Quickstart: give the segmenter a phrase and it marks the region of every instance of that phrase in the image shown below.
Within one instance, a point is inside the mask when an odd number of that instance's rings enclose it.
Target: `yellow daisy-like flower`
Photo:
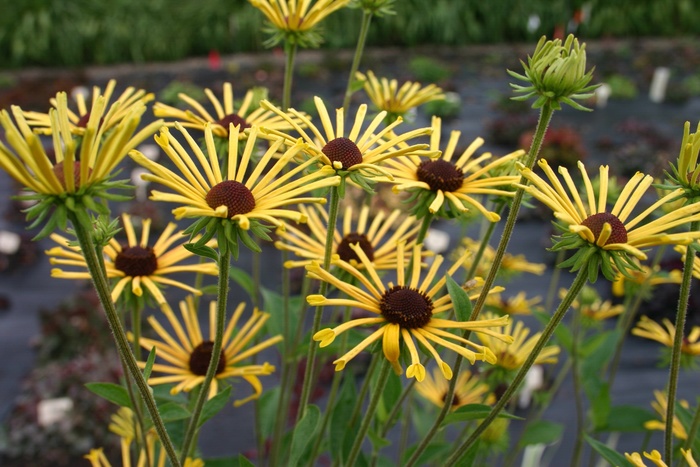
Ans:
[[[591,321],[603,321],[609,318],[622,314],[625,309],[623,304],[613,305],[612,300],[602,300],[597,291],[593,287],[584,286],[578,298],[572,302],[572,307],[580,311],[581,315]],[[568,290],[563,288],[559,290],[559,297],[563,299],[567,295]]]
[[[535,263],[529,262],[523,254],[514,255],[506,252],[503,256],[501,264],[499,268],[499,276],[506,279],[516,274],[523,273],[528,273],[538,275],[542,275],[546,269],[546,265],[542,263]],[[496,251],[492,246],[486,245],[475,271],[476,276],[486,276],[491,267]],[[464,237],[461,242],[462,244],[455,250],[455,256],[462,256],[465,250],[475,253],[480,249],[481,242],[468,237]],[[465,269],[470,270],[473,264],[474,256],[472,254],[466,255],[463,265]]]
[[[144,287],[160,306],[167,302],[160,287],[171,285],[201,296],[200,291],[182,282],[170,278],[172,274],[183,272],[218,275],[218,266],[211,262],[184,264],[182,262],[194,255],[181,244],[175,244],[183,238],[182,232],[175,232],[177,225],[170,222],[153,245],[149,245],[151,219],[142,219],[140,239],[136,234],[131,217],[123,213],[122,221],[127,240],[124,245],[113,237],[104,249],[106,277],[117,280],[112,289],[112,300],[116,302],[127,286],[135,296],[142,296]],[[58,268],[52,269],[51,276],[66,279],[89,279],[90,275],[87,271],[87,265],[79,247],[70,245],[68,239],[57,234],[52,234],[50,238],[60,245],[45,251],[52,265],[75,267],[86,271],[68,271]]]
[[[10,148],[0,142],[0,167],[16,180],[35,193],[48,195],[83,194],[96,184],[108,178],[126,154],[154,132],[163,122],[155,122],[136,132],[146,108],[142,102],[135,102],[107,135],[105,124],[100,125],[100,120],[112,121],[121,108],[115,102],[106,113],[106,101],[103,96],[94,101],[84,132],[79,138],[73,133],[69,117],[66,93],[57,93],[55,107],[50,110],[48,115],[52,135],[55,158],[48,156],[39,136],[32,130],[19,107],[11,106],[15,123],[6,110],[0,111],[0,124],[5,130],[5,135]]]
[[[632,334],[641,337],[657,341],[667,347],[672,348],[676,329],[674,324],[667,318],[662,319],[663,326],[655,321],[651,320],[646,316],[642,316],[636,327],[631,330]],[[689,333],[683,340],[681,347],[681,353],[692,356],[700,355],[700,326],[694,326]]]
[[[76,135],[84,135],[87,130],[87,125],[94,111],[102,106],[106,108],[113,107],[115,111],[111,111],[104,115],[100,115],[98,122],[99,127],[104,127],[105,133],[131,114],[132,109],[141,107],[154,99],[154,94],[128,86],[112,103],[111,101],[117,81],[112,79],[107,84],[103,92],[99,86],[93,86],[91,107],[88,107],[84,93],[75,93],[74,97],[77,108],[77,112],[67,108],[66,111],[71,132]],[[50,114],[31,111],[25,111],[24,115],[28,123],[37,133],[49,135],[56,131],[52,126]],[[57,98],[53,98],[49,101],[56,108],[62,107]],[[96,107],[97,102],[101,100],[105,102],[100,106]]]
[[[238,139],[244,139],[248,136],[245,130],[254,126],[285,131],[294,128],[288,122],[271,111],[258,107],[253,109],[254,90],[248,90],[239,106],[235,109],[232,87],[231,83],[227,82],[223,84],[223,95],[221,101],[210,88],[205,89],[205,93],[214,108],[215,116],[211,113],[198,101],[183,93],[178,94],[179,99],[185,102],[191,109],[184,110],[158,102],[153,106],[153,112],[157,117],[170,118],[178,122],[184,127],[204,131],[206,124],[210,124],[214,136],[222,138],[228,138],[230,124],[240,128]],[[175,122],[170,122],[168,126],[174,126]]]
[[[357,220],[353,223],[353,210],[351,206],[347,206],[343,219],[342,230],[335,228],[332,251],[345,261],[361,270],[362,264],[350,245],[358,243],[377,270],[396,268],[398,252],[396,246],[399,242],[405,242],[407,250],[413,247],[420,225],[413,216],[400,221],[401,211],[395,210],[388,215],[383,211],[378,213],[369,221],[370,208],[365,205],[361,209]],[[305,266],[314,261],[322,262],[324,258],[328,215],[324,208],[299,206],[300,211],[307,217],[308,233],[292,226],[287,226],[286,231],[277,232],[280,240],[274,243],[278,249],[292,252],[301,259],[285,261],[285,267],[291,268]]]
[[[162,128],[160,134],[154,138],[183,175],[181,176],[149,159],[138,151],[132,151],[130,155],[138,163],[153,173],[141,175],[143,179],[164,185],[177,193],[152,191],[151,200],[177,203],[184,205],[173,210],[176,219],[187,217],[209,217],[231,219],[243,230],[250,230],[251,220],[262,221],[280,227],[284,218],[300,222],[306,221],[300,212],[283,208],[288,205],[300,203],[324,203],[326,198],[301,196],[316,189],[337,185],[341,182],[338,177],[329,177],[333,174],[322,170],[302,175],[307,167],[316,161],[311,159],[282,173],[289,161],[305,147],[303,143],[298,142],[289,148],[279,159],[274,158],[283,144],[281,140],[272,143],[255,167],[251,167],[251,157],[256,147],[258,127],[251,128],[243,153],[239,155],[238,142],[240,132],[238,127],[229,126],[229,145],[227,159],[227,174],[222,173],[215,147],[211,125],[205,125],[206,155],[183,126],[176,122],[176,127],[186,139],[194,158],[188,152],[166,128]]]
[[[506,324],[503,333],[512,337],[512,343],[507,343],[499,339],[495,339],[487,334],[478,334],[478,338],[486,347],[491,349],[496,356],[497,360],[496,365],[507,370],[515,370],[521,367],[532,351],[536,343],[541,336],[541,332],[534,333],[530,337],[530,329],[524,326],[522,321],[516,321],[514,326],[512,321]],[[554,345],[550,345],[543,348],[536,360],[534,364],[545,364],[556,363],[560,352],[559,346]],[[491,313],[487,312],[482,314],[483,318],[488,321],[492,321],[495,315]]]
[[[403,121],[399,119],[378,132],[374,133],[381,124],[386,112],[380,112],[362,132],[368,107],[363,103],[357,111],[352,128],[346,137],[344,124],[345,120],[343,108],[336,109],[336,122],[334,126],[323,101],[315,96],[314,101],[320,117],[323,131],[314,125],[306,116],[294,109],[289,109],[287,114],[267,101],[261,101],[261,106],[273,111],[289,122],[309,146],[305,151],[318,158],[323,167],[328,167],[338,171],[346,171],[352,174],[359,172],[363,178],[374,178],[378,176],[393,178],[380,163],[404,154],[427,149],[427,144],[408,145],[406,141],[432,132],[431,128],[415,129],[399,136],[390,132]],[[295,138],[279,131],[262,129],[262,131],[281,137],[293,143]],[[308,127],[308,133],[297,122],[299,120]],[[402,148],[395,147],[403,143]]]
[[[666,393],[655,389],[654,394],[656,400],[651,403],[652,407],[662,419],[660,420],[651,420],[644,423],[644,427],[649,430],[660,430],[665,431],[666,427],[666,419],[668,404]],[[673,435],[680,440],[687,440],[687,433],[683,425],[678,417],[675,414],[672,426]],[[681,406],[687,409],[689,407],[688,402],[684,400],[680,400],[679,402]]]
[[[468,370],[464,370],[459,373],[456,381],[452,404],[452,410],[470,404],[491,404],[495,401],[495,397],[490,391],[489,386]],[[445,402],[450,383],[445,378],[441,377],[440,370],[436,368],[433,371],[433,376],[426,374],[425,379],[416,384],[416,391],[427,400],[439,407],[443,407]]]
[[[652,269],[645,265],[639,265],[639,270],[629,270],[627,276],[618,274],[612,284],[612,292],[614,296],[621,297],[625,295],[626,289],[629,285],[640,286],[644,286],[647,291],[651,291],[651,289],[657,285],[664,284],[680,284],[682,277],[682,272],[677,269],[669,271],[663,271],[657,266]],[[683,248],[681,245],[675,248]]]
[[[441,359],[433,344],[438,344],[461,355],[472,363],[478,359],[496,364],[496,358],[488,346],[478,345],[449,331],[460,329],[491,336],[496,340],[511,343],[513,338],[490,328],[504,326],[509,321],[507,316],[489,320],[459,322],[436,317],[440,313],[451,310],[454,306],[448,293],[438,294],[447,281],[444,275],[434,284],[432,284],[443,261],[442,256],[437,255],[421,281],[421,245],[415,245],[410,259],[406,262],[403,243],[397,246],[396,285],[392,282],[384,283],[360,246],[353,244],[349,246],[354,250],[363,266],[363,271],[337,257],[332,260],[332,264],[348,273],[360,286],[344,281],[322,268],[316,261],[306,267],[309,277],[327,282],[349,298],[330,298],[320,295],[307,295],[307,302],[314,306],[348,306],[366,310],[378,316],[354,319],[335,327],[320,330],[312,337],[324,347],[332,343],[337,336],[350,329],[360,326],[379,326],[364,340],[334,362],[337,371],[343,370],[346,364],[373,342],[381,340],[384,355],[399,375],[403,371],[399,362],[403,343],[410,354],[411,364],[407,367],[406,376],[421,381],[425,378],[425,367],[421,364],[415,339],[433,356],[446,379],[453,377],[451,367]],[[459,266],[458,262],[447,271],[450,276]],[[411,263],[410,280],[406,276],[406,265]]]
[[[441,119],[433,116],[430,146],[431,151],[442,151],[442,155],[435,159],[425,159],[411,152],[385,161],[386,168],[393,177],[393,191],[418,191],[425,196],[419,200],[418,216],[422,217],[429,212],[433,214],[440,212],[447,216],[452,212],[462,214],[473,208],[480,212],[491,222],[497,222],[501,217],[496,213],[488,210],[477,197],[492,195],[499,196],[512,196],[514,192],[508,188],[519,179],[514,175],[491,176],[489,172],[524,155],[522,149],[491,161],[492,156],[489,152],[476,157],[472,157],[478,148],[485,143],[480,137],[473,141],[454,162],[453,159],[461,132],[453,131],[446,146],[441,149]]]
[[[652,464],[657,467],[669,467],[663,460],[660,452],[654,449],[651,453],[643,452],[643,456],[654,463]],[[641,455],[635,452],[636,453],[625,453],[625,458],[629,461],[636,467],[648,467]],[[681,448],[681,453],[683,456],[689,467],[698,467],[698,465],[694,458],[690,449],[685,449]]]
[[[527,293],[524,291],[520,291],[515,296],[503,297],[502,294],[492,294],[488,296],[485,303],[487,307],[498,310],[498,314],[517,315],[531,315],[533,309],[542,309],[538,305],[542,302],[542,298],[539,296],[527,298]]]
[[[693,264],[692,268],[693,268],[692,274],[696,279],[700,279],[700,258],[696,254],[693,260]],[[678,245],[673,249],[681,254],[682,258],[685,258],[686,253],[688,248],[684,245]],[[677,284],[681,282],[681,278],[682,272],[676,269],[678,280]]]
[[[346,6],[351,0],[319,0],[312,4],[312,0],[249,0],[252,6],[260,10],[271,23],[279,30],[292,32],[307,31],[313,28],[327,16],[337,10]]]
[[[188,392],[203,382],[211,359],[216,323],[216,301],[210,302],[209,312],[210,332],[206,341],[202,334],[193,297],[189,295],[180,305],[181,320],[178,319],[172,309],[168,306],[163,307],[163,312],[175,333],[168,332],[153,315],[147,319],[161,340],[151,339],[142,337],[140,343],[142,347],[149,350],[156,347],[157,357],[166,362],[153,364],[153,372],[165,374],[161,376],[151,376],[148,382],[152,385],[178,383],[170,390],[171,394],[177,394],[183,391]],[[249,348],[245,348],[260,331],[270,315],[255,308],[251,317],[237,331],[236,326],[241,318],[245,308],[245,303],[240,303],[235,310],[224,332],[221,356],[217,366],[216,375],[212,381],[208,396],[209,399],[218,393],[218,381],[230,378],[241,377],[249,383],[254,391],[252,395],[235,401],[234,405],[239,406],[262,395],[262,384],[257,376],[273,374],[275,367],[268,363],[248,365],[240,365],[242,361],[281,341],[283,336],[278,335],[267,339]],[[138,362],[141,368],[145,368],[146,362]]]
[[[653,182],[653,177],[638,172],[628,181],[614,205],[608,212],[607,205],[608,166],[601,166],[599,172],[600,181],[597,197],[589,177],[583,164],[579,161],[578,166],[583,179],[587,202],[583,201],[573,180],[565,167],[559,167],[559,171],[568,189],[569,194],[557,176],[544,159],[537,162],[549,180],[549,184],[530,169],[525,168],[521,170],[522,175],[533,184],[529,186],[517,185],[553,210],[556,219],[564,224],[570,232],[576,233],[586,242],[607,251],[623,251],[641,260],[647,259],[646,254],[640,249],[665,244],[688,244],[700,236],[700,232],[667,233],[673,229],[695,220],[700,220],[700,203],[691,204],[644,224],[645,219],[660,206],[667,202],[676,198],[682,193],[681,189],[675,190],[657,201],[634,218],[630,219],[632,212]]]
[[[390,115],[397,116],[402,116],[411,109],[431,101],[446,98],[441,88],[433,84],[422,87],[420,83],[408,81],[402,84],[400,88],[396,79],[388,79],[382,76],[381,80],[376,77],[372,71],[368,71],[366,75],[360,72],[355,75],[356,79],[363,82],[363,87],[368,96],[377,109],[385,111]]]

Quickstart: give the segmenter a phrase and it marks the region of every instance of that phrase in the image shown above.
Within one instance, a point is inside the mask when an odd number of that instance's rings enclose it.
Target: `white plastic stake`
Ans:
[[[670,75],[670,69],[666,67],[657,67],[654,72],[649,93],[649,99],[655,103],[660,103],[664,101]]]

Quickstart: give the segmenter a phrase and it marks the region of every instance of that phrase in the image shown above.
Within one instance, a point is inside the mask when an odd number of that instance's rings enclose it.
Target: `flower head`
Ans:
[[[452,410],[470,404],[480,404],[484,403],[489,404],[493,403],[495,398],[490,391],[489,386],[476,375],[467,370],[463,370],[458,374],[452,401]],[[433,377],[427,372],[424,380],[417,383],[416,388],[417,392],[426,399],[439,407],[444,406],[449,386],[449,382],[440,374],[440,370],[436,368],[433,371]]]
[[[223,84],[223,95],[221,101],[210,88],[205,89],[205,93],[213,107],[215,114],[210,113],[205,107],[196,100],[183,93],[178,94],[179,99],[186,103],[191,109],[184,110],[161,103],[156,103],[153,108],[154,113],[157,117],[170,118],[174,120],[169,126],[174,126],[177,120],[183,127],[204,131],[206,125],[210,124],[214,136],[228,140],[230,123],[239,128],[238,139],[245,139],[248,134],[245,130],[254,126],[284,131],[291,130],[292,126],[288,122],[272,112],[259,107],[259,102],[254,89],[248,90],[239,106],[235,109],[234,97],[231,83],[227,82]]]
[[[585,265],[589,268],[589,279],[593,282],[597,276],[598,265],[607,279],[614,280],[616,273],[613,266],[622,274],[639,267],[629,256],[642,260],[647,257],[641,249],[664,244],[688,244],[700,236],[700,232],[669,233],[674,229],[700,218],[700,203],[694,203],[645,223],[650,214],[663,204],[678,197],[682,190],[677,190],[663,197],[634,217],[632,212],[653,182],[653,177],[639,173],[635,174],[627,183],[611,209],[607,207],[608,166],[601,166],[599,189],[595,190],[582,163],[577,164],[584,182],[583,190],[578,189],[565,167],[558,168],[569,192],[544,159],[538,162],[550,183],[526,167],[521,170],[523,176],[533,184],[527,186],[517,185],[550,208],[553,212],[559,226],[565,233],[552,249],[571,249],[578,250],[571,258],[559,266],[564,267],[572,266],[575,271]],[[587,199],[583,200],[578,191],[584,192]]]
[[[391,80],[384,78],[378,79],[372,71],[368,71],[366,75],[360,72],[355,75],[356,79],[363,83],[363,88],[374,105],[381,111],[386,111],[391,121],[395,120],[398,116],[402,116],[410,110],[421,105],[434,100],[444,99],[444,95],[441,88],[433,84],[422,87],[420,83],[408,81],[403,83],[400,88],[396,79]]]
[[[491,336],[484,334],[478,334],[477,336],[482,343],[493,351],[497,358],[495,365],[507,370],[516,370],[521,367],[532,351],[542,333],[538,332],[530,335],[530,329],[524,326],[523,322],[517,321],[514,326],[513,322],[508,322],[503,330],[503,333],[512,337],[512,343],[507,343],[499,339],[495,339]],[[543,364],[556,363],[560,349],[557,345],[551,345],[543,348],[536,360],[534,364]],[[483,319],[490,321],[494,320],[494,314],[486,312],[482,314]]]
[[[640,264],[638,269],[629,270],[627,275],[619,274],[612,283],[612,292],[614,296],[621,297],[627,295],[632,296],[639,293],[650,295],[655,286],[663,284],[680,284],[682,278],[682,274],[680,270],[676,269],[670,271],[662,270],[658,265],[653,268],[646,265]],[[676,249],[684,247],[681,245],[674,248]]]
[[[655,401],[651,403],[652,407],[661,418],[661,420],[651,420],[644,423],[644,427],[649,430],[666,430],[666,419],[668,403],[667,395],[663,391],[654,390]],[[672,426],[673,435],[680,440],[687,440],[687,431],[676,414],[674,418]],[[679,402],[681,406],[687,409],[688,407],[688,402],[684,400],[680,400]]]
[[[181,232],[175,232],[177,226],[173,223],[169,223],[155,242],[151,245],[150,238],[151,219],[142,219],[140,239],[136,234],[131,217],[123,213],[122,218],[123,227],[126,234],[126,243],[121,243],[113,237],[104,250],[104,261],[107,277],[116,280],[112,289],[112,300],[116,302],[120,297],[134,295],[141,298],[145,290],[161,305],[167,303],[160,287],[171,285],[201,296],[200,291],[182,282],[172,279],[172,274],[184,272],[218,275],[218,266],[212,262],[182,263],[194,254],[184,248],[180,240],[184,238]],[[52,265],[75,267],[83,271],[69,271],[59,268],[52,269],[51,276],[66,279],[89,279],[90,275],[87,270],[87,265],[79,247],[73,246],[68,239],[57,234],[52,234],[50,238],[60,245],[46,251]]]
[[[700,199],[700,164],[698,164],[698,158],[700,154],[700,122],[695,133],[690,133],[690,122],[686,122],[684,126],[684,131],[679,154],[676,164],[671,164],[671,173],[666,173],[669,178],[669,182],[661,187],[668,189],[674,189],[679,187],[684,190],[682,201],[695,201]]]
[[[535,263],[529,262],[524,254],[518,254],[516,255],[506,252],[503,256],[498,273],[499,277],[505,280],[509,279],[516,275],[523,273],[528,273],[538,275],[542,275],[545,271],[546,265],[542,263]],[[464,252],[476,253],[481,248],[481,242],[468,237],[464,237],[454,253],[455,257],[464,257],[463,267],[468,270],[472,269],[475,258],[474,254],[465,255]],[[486,245],[479,261],[475,269],[475,276],[486,276],[492,264],[495,257],[496,251],[492,246]]]
[[[637,336],[656,341],[669,348],[673,347],[676,326],[668,319],[664,318],[660,324],[646,316],[642,316],[636,326],[631,332]],[[700,355],[700,326],[694,326],[683,340],[681,347],[681,352],[686,355],[691,356],[696,356]]]
[[[341,175],[348,175],[352,181],[363,187],[367,187],[366,179],[381,177],[393,178],[381,164],[390,159],[409,153],[426,149],[428,144],[418,144],[408,145],[406,141],[422,135],[431,134],[432,128],[423,128],[410,131],[399,136],[390,132],[403,121],[400,118],[377,133],[374,133],[381,124],[386,112],[380,112],[362,132],[367,110],[366,104],[360,106],[355,116],[353,124],[347,136],[344,129],[345,116],[342,108],[336,109],[336,124],[334,125],[323,102],[319,97],[315,97],[314,101],[321,120],[322,130],[317,127],[303,114],[291,108],[287,114],[266,101],[261,102],[262,107],[273,111],[288,121],[302,137],[308,145],[307,152],[318,159],[321,166],[331,168]],[[260,130],[284,138],[290,142],[296,141],[294,137],[278,131],[264,129]],[[308,133],[297,122],[299,120],[308,127]],[[399,149],[395,146],[405,143]]]
[[[512,337],[490,328],[506,325],[508,316],[488,320],[459,322],[437,317],[440,313],[452,310],[454,306],[449,294],[439,293],[447,281],[444,276],[432,285],[444,258],[437,255],[427,272],[421,280],[421,245],[414,246],[409,264],[413,264],[406,278],[406,264],[403,244],[398,245],[396,283],[383,281],[360,246],[353,243],[350,247],[354,250],[363,266],[362,272],[348,262],[336,257],[331,263],[353,277],[349,283],[324,270],[316,261],[307,266],[309,277],[327,282],[349,298],[331,298],[321,295],[308,295],[307,302],[312,305],[323,306],[349,306],[365,310],[377,316],[354,319],[335,327],[318,331],[313,337],[323,347],[331,344],[338,335],[358,326],[378,326],[368,337],[334,362],[337,371],[342,370],[348,362],[374,342],[381,340],[383,355],[392,365],[397,373],[403,372],[399,362],[403,347],[409,352],[411,364],[407,367],[406,376],[421,381],[425,378],[425,369],[420,360],[415,339],[436,359],[444,377],[450,379],[453,375],[449,365],[441,359],[433,344],[439,344],[461,355],[473,363],[478,359],[492,363],[496,362],[495,356],[487,346],[478,345],[453,333],[448,330],[467,329],[479,334],[486,334],[505,342],[512,342]],[[447,275],[453,275],[460,264],[455,264],[448,270]]]
[[[216,322],[216,301],[210,302],[209,313],[210,333],[205,337],[202,333],[193,296],[189,296],[180,303],[181,320],[168,305],[162,308],[163,312],[174,332],[168,332],[153,315],[147,319],[160,339],[141,338],[140,343],[142,347],[149,350],[155,347],[157,357],[165,362],[153,364],[153,372],[163,376],[151,376],[148,382],[152,385],[177,383],[171,390],[171,394],[176,394],[182,391],[188,392],[202,383],[211,359]],[[235,328],[242,317],[246,303],[240,303],[236,308],[224,332],[221,355],[218,363],[215,377],[212,381],[208,397],[212,397],[218,393],[218,382],[231,378],[241,377],[250,384],[254,391],[252,395],[236,401],[234,405],[239,406],[260,396],[262,392],[262,384],[257,376],[273,374],[275,366],[266,362],[262,364],[242,364],[243,361],[282,340],[282,336],[274,336],[248,348],[248,345],[261,330],[270,315],[255,308],[252,315],[239,329]],[[141,367],[145,367],[146,362],[138,362]]]
[[[98,110],[99,114],[96,118],[98,127],[104,127],[104,133],[118,125],[123,119],[127,118],[135,108],[139,109],[154,99],[154,94],[128,86],[112,103],[111,99],[116,85],[116,80],[109,80],[103,92],[99,86],[93,86],[91,106],[87,105],[84,93],[74,93],[74,97],[77,108],[76,112],[67,107],[64,109],[68,119],[68,125],[72,134],[83,136],[86,132],[93,113]],[[28,125],[40,134],[50,135],[56,130],[52,125],[52,120],[50,114],[31,111],[25,111],[24,115]],[[62,106],[57,97],[50,100],[53,107],[59,110]],[[109,107],[110,111],[106,115],[102,112]]]
[[[238,237],[253,249],[258,248],[246,233],[249,229],[258,237],[269,240],[265,230],[271,226],[278,227],[285,225],[281,219],[290,219],[299,222],[305,221],[304,215],[297,211],[285,208],[289,205],[303,203],[324,203],[326,198],[304,195],[316,189],[337,185],[341,181],[324,170],[302,175],[307,167],[315,163],[313,158],[282,173],[289,161],[305,147],[300,141],[288,148],[279,159],[275,158],[284,141],[279,140],[271,144],[256,166],[252,167],[251,157],[255,148],[258,131],[257,126],[251,129],[242,154],[239,154],[239,128],[230,125],[228,152],[226,159],[227,172],[223,174],[216,151],[211,125],[205,125],[206,154],[181,124],[176,123],[176,127],[185,138],[194,158],[189,153],[166,128],[161,129],[156,141],[183,175],[177,174],[165,167],[151,161],[138,151],[133,151],[130,156],[153,173],[141,176],[146,180],[159,183],[171,189],[175,194],[152,190],[152,200],[178,203],[182,205],[172,211],[176,218],[200,218],[186,230],[193,235],[198,231],[206,227],[206,232],[200,241],[206,241],[219,232],[219,248],[224,247],[228,240],[236,249]]]
[[[500,315],[531,315],[533,310],[542,310],[541,304],[542,299],[539,295],[531,298],[527,298],[527,292],[521,291],[514,296],[504,297],[503,294],[492,294],[488,296],[485,303],[488,308],[493,310]]]
[[[396,245],[400,242],[406,242],[407,248],[412,248],[420,225],[412,216],[400,220],[401,211],[395,210],[388,215],[380,211],[373,218],[369,218],[370,210],[366,205],[361,208],[357,221],[353,223],[353,210],[349,205],[345,211],[342,228],[335,230],[332,252],[356,268],[362,269],[362,264],[350,245],[357,242],[377,270],[397,268],[397,250]],[[328,214],[322,207],[309,207],[299,206],[300,211],[307,217],[308,233],[292,226],[287,226],[286,230],[278,232],[280,240],[274,243],[278,249],[290,251],[301,259],[291,260],[285,263],[285,267],[294,267],[305,266],[314,261],[322,262],[325,254],[326,231],[328,223]]]
[[[490,195],[511,197],[514,193],[508,188],[519,179],[514,175],[491,176],[490,171],[502,165],[507,164],[523,155],[524,151],[517,151],[493,160],[491,153],[485,153],[477,157],[472,157],[476,151],[485,142],[480,138],[475,139],[454,162],[453,159],[461,132],[453,131],[446,146],[441,149],[441,119],[433,116],[430,150],[437,152],[442,150],[442,156],[432,159],[423,158],[411,151],[385,161],[386,169],[392,176],[388,181],[394,181],[394,192],[407,191],[412,193],[417,200],[415,214],[420,218],[430,213],[446,217],[453,217],[464,214],[471,209],[477,210],[491,222],[497,222],[501,217],[496,213],[488,210],[479,198]]]
[[[532,57],[528,57],[528,63],[521,62],[524,69],[524,75],[508,70],[509,74],[517,79],[529,84],[525,86],[511,84],[515,91],[522,95],[512,98],[516,100],[526,100],[532,97],[537,97],[532,108],[539,108],[548,103],[555,110],[560,109],[562,103],[580,110],[590,110],[577,103],[576,100],[591,98],[596,85],[589,86],[593,73],[593,69],[586,71],[586,57],[585,44],[580,45],[577,39],[573,35],[569,35],[564,43],[557,39],[548,41],[544,35],[539,41]]]

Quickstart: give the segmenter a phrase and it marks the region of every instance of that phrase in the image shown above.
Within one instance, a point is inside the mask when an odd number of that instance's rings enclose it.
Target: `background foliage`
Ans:
[[[73,66],[110,63],[177,60],[185,57],[203,55],[214,49],[224,53],[260,50],[263,39],[261,31],[262,15],[244,0],[183,0],[176,2],[162,1],[116,0],[105,2],[87,0],[25,0],[17,2],[4,2],[0,19],[0,68],[34,65],[47,66]],[[402,0],[397,14],[374,21],[368,39],[368,45],[409,46],[419,44],[459,45],[530,40],[544,34],[551,35],[556,27],[564,27],[582,6],[588,18],[576,31],[580,39],[627,36],[684,36],[700,34],[700,22],[694,21],[693,0],[620,0],[613,2],[602,0],[537,0],[533,1],[505,0],[486,2],[479,0]],[[327,19],[324,26],[334,33],[326,39],[325,47],[341,48],[354,46],[360,24],[361,10],[343,9]],[[528,31],[527,23],[532,14],[539,16],[539,27]]]

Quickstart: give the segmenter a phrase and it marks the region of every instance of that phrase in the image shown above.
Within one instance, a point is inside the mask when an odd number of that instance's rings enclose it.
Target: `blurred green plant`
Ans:
[[[449,68],[436,59],[425,56],[418,56],[411,59],[409,63],[409,68],[415,77],[417,81],[433,83],[439,83],[449,78],[451,74]]]

